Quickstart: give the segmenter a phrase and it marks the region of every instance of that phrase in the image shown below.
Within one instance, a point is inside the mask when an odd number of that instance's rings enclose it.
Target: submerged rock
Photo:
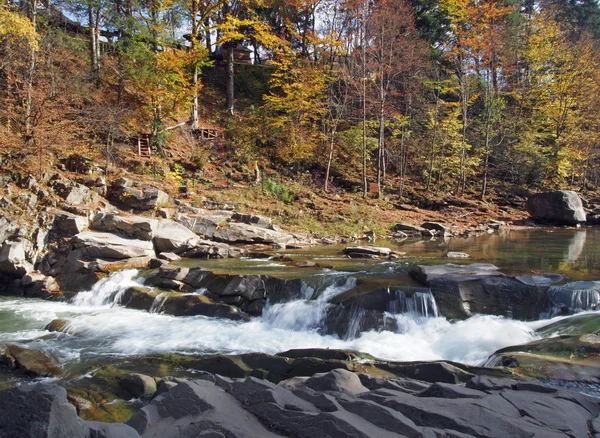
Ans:
[[[347,247],[342,252],[352,258],[377,258],[382,256],[385,257],[392,255],[393,251],[389,248],[369,246],[356,246],[352,247]]]
[[[533,218],[566,225],[575,225],[586,221],[586,216],[581,199],[575,191],[555,191],[553,192],[545,192],[532,195],[528,198],[526,206],[527,211]]]

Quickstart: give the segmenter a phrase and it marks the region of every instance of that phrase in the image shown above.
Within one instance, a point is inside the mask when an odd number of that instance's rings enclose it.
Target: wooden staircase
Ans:
[[[138,136],[138,155],[143,158],[149,158],[151,157],[153,152],[150,143],[150,138],[148,134],[142,134]]]
[[[199,139],[204,140],[216,139],[218,136],[218,128],[200,127],[192,132],[195,136],[195,137]]]

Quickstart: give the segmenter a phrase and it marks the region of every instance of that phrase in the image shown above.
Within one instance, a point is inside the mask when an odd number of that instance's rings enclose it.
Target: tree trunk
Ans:
[[[225,48],[226,52],[227,81],[226,84],[226,109],[230,116],[234,114],[234,73],[235,75],[234,66],[234,49],[233,44],[228,43]]]
[[[95,19],[95,12],[91,1],[88,6],[89,36],[90,64],[90,70],[91,78],[92,82],[94,82],[96,86],[99,86],[99,78],[98,39],[96,31],[97,27]]]
[[[194,65],[193,69],[192,84],[193,91],[191,112],[190,119],[191,129],[196,131],[199,127],[199,118],[198,113],[199,105],[198,78],[199,74],[197,65]],[[198,5],[196,0],[192,0],[190,9],[191,15],[191,23],[192,27],[191,32],[191,51],[194,52],[197,48],[197,40],[199,31],[197,18],[198,10]]]
[[[377,184],[378,196],[380,199],[383,197],[382,182],[382,177],[384,165],[384,158],[385,136],[385,112],[384,103],[380,101],[379,128],[378,157],[377,168]]]
[[[30,57],[25,80],[25,91],[26,89],[25,103],[24,126],[25,130],[26,142],[28,142],[32,139],[33,133],[32,123],[33,105],[33,82],[36,65],[36,51],[34,47],[30,51]],[[27,13],[32,23],[34,31],[36,30],[37,18],[37,0],[29,0],[27,3]]]

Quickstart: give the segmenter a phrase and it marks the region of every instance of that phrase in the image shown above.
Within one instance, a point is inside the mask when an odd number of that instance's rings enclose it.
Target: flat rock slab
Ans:
[[[152,240],[155,231],[159,222],[157,219],[148,218],[140,216],[123,216],[100,213],[93,219],[92,228],[97,231],[102,231],[121,234],[126,237],[143,240]]]
[[[450,264],[438,265],[416,265],[412,267],[409,273],[413,278],[422,283],[428,285],[432,279],[447,275],[457,275],[466,277],[497,276],[504,276],[494,264],[476,263],[475,264],[463,265]]]
[[[135,239],[127,239],[110,233],[90,231],[85,231],[74,236],[74,247],[82,250],[84,256],[89,258],[124,259],[138,257],[151,257],[155,256],[154,247],[151,241],[147,241]]]
[[[394,253],[391,249],[383,247],[367,246],[357,246],[353,247],[348,247],[343,250],[343,253],[351,257],[370,256],[380,257],[381,256],[385,257],[389,256]]]

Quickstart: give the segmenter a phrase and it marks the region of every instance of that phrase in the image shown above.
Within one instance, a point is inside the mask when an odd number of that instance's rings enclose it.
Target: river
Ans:
[[[448,251],[468,252],[472,257],[457,263],[487,262],[496,264],[507,275],[526,275],[540,271],[560,273],[570,280],[600,280],[600,230],[550,230],[519,232],[503,232],[466,239],[386,241],[376,243],[406,253],[405,257],[392,261],[353,260],[342,257],[337,246],[280,251],[271,255],[291,257],[292,261],[286,263],[263,259],[185,261],[184,264],[235,273],[257,273],[304,279],[306,299],[266,306],[263,315],[245,323],[204,317],[176,317],[160,314],[160,296],[152,313],[122,308],[113,303],[127,287],[143,282],[137,271],[131,270],[116,273],[98,283],[92,291],[79,293],[71,302],[57,302],[0,296],[0,340],[39,349],[53,355],[70,375],[110,361],[156,353],[202,354],[259,352],[274,353],[294,348],[322,348],[359,350],[383,359],[403,361],[444,359],[479,365],[498,348],[533,341],[537,336],[535,329],[547,324],[550,320],[526,322],[488,315],[477,315],[463,321],[452,322],[435,312],[435,303],[412,303],[408,313],[392,313],[388,316],[397,321],[398,331],[365,332],[346,339],[320,334],[318,329],[329,299],[356,286],[415,285],[406,272],[412,264],[457,262],[444,257]],[[66,333],[50,333],[44,327],[56,317],[69,321]],[[296,268],[295,261],[312,259],[323,266],[310,269]],[[424,294],[420,300],[431,299]]]

